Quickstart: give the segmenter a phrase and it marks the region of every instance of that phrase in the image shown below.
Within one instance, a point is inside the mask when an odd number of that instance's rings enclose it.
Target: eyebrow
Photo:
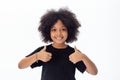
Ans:
[[[68,28],[66,27],[64,25],[62,26],[61,27]],[[50,27],[53,28],[57,28],[54,26]]]

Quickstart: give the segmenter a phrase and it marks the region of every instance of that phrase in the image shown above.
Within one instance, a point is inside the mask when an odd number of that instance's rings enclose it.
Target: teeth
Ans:
[[[63,37],[58,37],[55,39],[61,40],[62,38]]]

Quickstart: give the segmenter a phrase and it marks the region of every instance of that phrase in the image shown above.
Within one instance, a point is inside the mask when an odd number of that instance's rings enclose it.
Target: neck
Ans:
[[[59,44],[53,43],[52,46],[56,48],[66,48],[68,46],[65,44]]]

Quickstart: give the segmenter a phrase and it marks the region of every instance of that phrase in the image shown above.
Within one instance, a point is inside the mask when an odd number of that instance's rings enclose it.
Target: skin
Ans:
[[[51,38],[53,42],[52,46],[56,48],[63,48],[67,47],[65,43],[66,40],[68,36],[68,32],[66,27],[64,25],[60,20],[58,20],[55,25],[51,28],[50,33]]]
[[[66,40],[68,36],[68,31],[66,27],[64,25],[59,19],[52,27],[50,31],[50,35],[53,42],[52,46],[59,49],[64,48],[68,47],[67,46],[65,43]],[[94,75],[96,75],[98,72],[97,68],[93,62],[84,54],[75,47],[74,48],[75,52],[70,55],[69,56],[69,60],[74,64],[75,64],[80,61],[82,60],[86,66],[86,71],[91,74]],[[46,52],[46,46],[44,46],[44,48],[40,51],[30,56],[23,59],[19,62],[18,67],[21,69],[26,68],[36,61],[39,60],[43,61],[44,62],[49,62],[47,61],[51,60],[52,56],[52,54],[48,52]]]

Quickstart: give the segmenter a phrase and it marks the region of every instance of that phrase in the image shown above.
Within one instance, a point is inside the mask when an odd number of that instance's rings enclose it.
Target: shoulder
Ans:
[[[43,46],[46,46],[48,49],[49,45],[45,45],[40,47],[37,48],[25,57],[28,57],[38,52],[42,49],[45,47]]]
[[[47,45],[44,45],[40,47],[36,48],[35,52],[36,51],[37,52],[44,48],[46,46],[48,48],[52,47],[51,46],[51,44]]]
[[[67,51],[68,51],[72,53],[74,52],[74,48],[69,45],[68,44]]]

